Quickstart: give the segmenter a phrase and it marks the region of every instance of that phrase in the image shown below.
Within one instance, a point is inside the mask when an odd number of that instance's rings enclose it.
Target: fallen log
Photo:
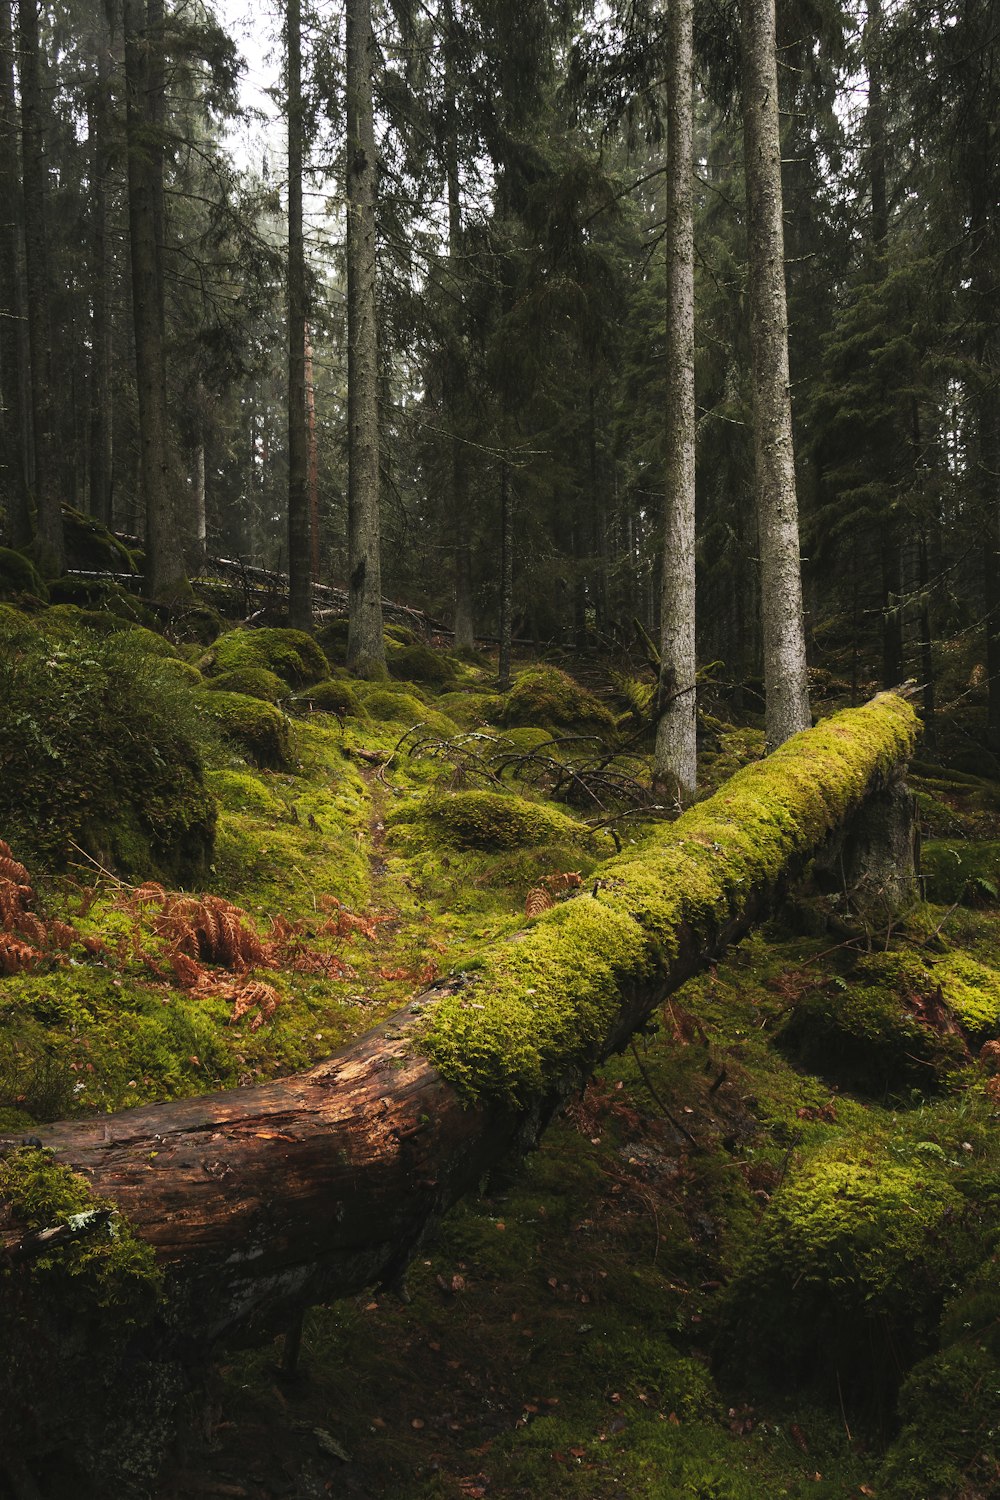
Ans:
[[[163,1291],[155,1313],[133,1318],[129,1360],[171,1347],[191,1352],[253,1328],[279,1326],[303,1306],[399,1279],[427,1230],[492,1165],[535,1142],[553,1112],[605,1057],[624,1046],[667,996],[764,917],[812,857],[850,821],[871,822],[871,808],[894,799],[915,739],[916,715],[903,697],[884,693],[862,708],[835,715],[734,776],[717,794],[601,868],[590,889],[545,914],[527,930],[483,956],[481,967],[432,987],[386,1023],[306,1073],[258,1086],[38,1128],[48,1160],[85,1177],[101,1209],[110,1205],[139,1246],[152,1251]],[[29,1298],[32,1267],[43,1260],[47,1287],[58,1274],[60,1241],[37,1243],[39,1232],[59,1224],[22,1223],[16,1201],[0,1206],[0,1301]],[[108,1237],[108,1214],[95,1213],[70,1241],[78,1256],[81,1236]],[[16,1155],[33,1163],[43,1154],[34,1148]]]

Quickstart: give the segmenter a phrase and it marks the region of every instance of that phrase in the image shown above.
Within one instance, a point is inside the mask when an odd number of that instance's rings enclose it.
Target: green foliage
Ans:
[[[274,673],[294,688],[303,687],[323,680],[329,676],[329,665],[323,652],[312,638],[303,632],[286,628],[264,627],[252,629],[242,627],[224,633],[216,641],[203,666],[207,674],[214,675],[250,668],[262,668]]]
[[[275,705],[288,697],[288,686],[273,672],[263,667],[247,667],[222,673],[221,675],[205,679],[206,690],[241,694]]]
[[[0,547],[0,598],[7,599],[16,598],[23,594],[28,594],[44,603],[48,601],[49,593],[47,586],[31,560],[22,553],[5,547]]]
[[[537,666],[518,674],[504,703],[503,723],[512,726],[541,726],[551,729],[603,732],[607,733],[615,727],[612,714],[595,696],[575,683],[568,675],[554,667]]]
[[[978,841],[974,843],[963,840],[934,840],[924,843],[922,850],[922,870],[926,880],[927,899],[944,904],[959,902],[972,906],[997,904],[1000,900],[1000,842]]]
[[[255,766],[277,770],[289,770],[292,765],[292,748],[288,723],[281,711],[270,702],[231,691],[206,691],[197,694],[198,707],[217,727]]]
[[[215,825],[215,803],[204,784],[201,747],[204,741],[188,688],[163,669],[132,631],[104,640],[85,631],[53,641],[36,632],[11,631],[0,621],[0,826],[18,854],[30,865],[57,867],[77,857],[76,845],[126,875],[163,878],[181,884],[201,879],[211,856]]]
[[[886,1500],[952,1500],[958,1496],[983,1496],[994,1493],[1000,1465],[1000,1446],[997,1414],[1000,1409],[1000,1363],[979,1340],[968,1338],[932,1355],[916,1365],[907,1376],[900,1393],[899,1412],[902,1427],[879,1472],[878,1495]]]

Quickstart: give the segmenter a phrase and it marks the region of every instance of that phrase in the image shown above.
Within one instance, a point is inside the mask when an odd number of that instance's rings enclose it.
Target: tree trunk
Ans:
[[[17,105],[14,90],[14,46],[11,0],[0,0],[0,496],[7,508],[7,535],[12,546],[25,547],[31,542],[32,528],[25,460],[22,376],[22,340],[20,333],[24,305],[19,277],[22,265],[19,210],[21,187],[19,172]]]
[[[162,265],[162,247],[158,239],[163,193],[163,138],[157,126],[162,102],[156,95],[162,87],[162,26],[156,26],[153,5],[147,11],[145,0],[123,0],[129,217],[141,480],[145,509],[145,589],[150,598],[168,603],[188,593],[178,515],[173,492],[174,479],[167,412]]]
[[[742,0],[744,158],[746,175],[750,321],[754,410],[756,495],[760,546],[761,601],[767,742],[772,749],[810,723],[803,612],[797,504],[789,384],[774,0]]]
[[[312,623],[312,582],[308,488],[305,377],[306,303],[302,189],[304,120],[301,80],[301,0],[287,0],[288,251],[288,330],[287,361],[288,439],[288,540],[289,622],[292,627],[308,631]]]
[[[667,83],[667,331],[666,504],[661,584],[661,631],[657,729],[654,763],[654,781],[681,804],[692,801],[696,786],[695,489],[693,133],[693,0],[677,0],[669,8],[669,53]]]
[[[34,463],[33,484],[36,542],[45,567],[61,572],[64,562],[64,538],[52,425],[52,315],[47,232],[48,171],[42,97],[40,45],[37,0],[18,0],[19,75],[22,125],[22,159],[27,307],[31,373],[30,380]]]
[[[348,320],[348,433],[349,455],[348,508],[350,609],[347,665],[360,677],[384,677],[386,669],[381,600],[379,490],[379,432],[376,307],[376,252],[375,231],[376,169],[372,85],[374,57],[371,0],[348,0],[346,14],[347,132],[346,157]]]
[[[102,5],[98,8],[96,43],[97,76],[88,112],[90,149],[92,236],[90,279],[91,319],[90,376],[89,510],[104,525],[110,527],[112,520],[113,434],[111,387],[111,292],[112,260],[108,246],[108,190],[110,171],[110,92],[113,69],[111,20],[113,8]]]
[[[307,420],[307,479],[310,525],[310,551],[311,573],[313,581],[319,581],[321,574],[321,536],[319,494],[318,451],[313,351],[310,328],[307,322],[305,332],[305,381]]]
[[[513,505],[510,481],[509,465],[502,459],[500,474],[500,499],[501,521],[499,640],[498,684],[500,691],[507,691],[510,685],[512,641],[513,567]]]

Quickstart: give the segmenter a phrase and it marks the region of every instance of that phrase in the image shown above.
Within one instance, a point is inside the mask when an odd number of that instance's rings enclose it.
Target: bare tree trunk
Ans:
[[[162,26],[154,24],[157,14],[141,0],[124,0],[124,21],[129,220],[141,477],[145,508],[145,588],[149,597],[168,603],[189,591],[183,557],[181,532],[173,490],[176,480],[171,459],[167,412],[162,265],[162,248],[156,233],[162,211],[163,143],[157,124],[161,111],[156,96],[162,86]]]
[[[11,0],[0,0],[0,496],[7,508],[7,535],[14,547],[25,547],[31,542],[32,530],[24,446],[22,368],[20,331],[23,314],[23,301],[20,278],[22,264],[19,213],[20,193],[17,109],[14,90],[14,47]]]
[[[111,394],[111,323],[110,312],[112,259],[109,253],[107,231],[110,146],[110,93],[113,64],[112,6],[101,5],[98,9],[96,42],[97,77],[88,112],[90,147],[92,234],[92,253],[90,275],[91,319],[89,475],[89,507],[92,514],[107,527],[111,525],[113,458],[113,417]]]
[[[506,461],[501,461],[500,482],[501,532],[499,638],[499,689],[505,692],[510,686],[512,641],[513,563],[513,507],[510,482],[509,466]]]
[[[305,386],[306,303],[302,189],[304,118],[301,79],[301,0],[287,0],[288,247],[288,344],[287,348],[288,450],[288,539],[289,623],[295,628],[308,630],[312,622],[312,606],[309,507],[308,503]]]
[[[754,405],[756,491],[761,560],[761,608],[768,747],[773,748],[810,723],[789,379],[774,0],[742,0],[744,158],[746,171],[750,322]]]
[[[310,329],[307,322],[305,332],[305,380],[307,419],[307,478],[310,524],[310,556],[312,579],[317,582],[321,576],[321,549],[319,493],[318,452],[313,351]]]
[[[51,288],[46,225],[48,173],[42,98],[40,45],[37,0],[18,0],[19,73],[22,129],[22,157],[27,305],[31,371],[30,382],[34,452],[35,535],[40,555],[46,566],[60,572],[64,563],[64,539],[52,426],[51,369]]]
[[[667,84],[667,337],[666,506],[661,583],[661,636],[654,779],[682,803],[692,800],[696,787],[695,486],[693,142],[693,0],[672,0],[668,13],[669,49]]]
[[[349,472],[348,495],[349,566],[349,630],[347,662],[353,673],[363,677],[384,677],[386,669],[381,600],[379,490],[379,434],[376,305],[376,255],[375,232],[376,168],[372,87],[374,53],[370,0],[348,0],[346,13],[347,143],[348,407]]]
[[[457,337],[448,353],[446,384],[447,419],[451,434],[451,521],[454,551],[454,645],[456,649],[475,647],[475,628],[472,577],[470,500],[467,454],[458,432],[461,418],[460,394],[463,380],[459,352],[460,343]],[[449,270],[460,334],[464,315],[461,287],[462,219],[459,162],[458,115],[455,98],[454,26],[455,22],[453,0],[445,0],[443,15],[445,27],[444,49],[447,122],[445,136],[445,169],[447,185]]]

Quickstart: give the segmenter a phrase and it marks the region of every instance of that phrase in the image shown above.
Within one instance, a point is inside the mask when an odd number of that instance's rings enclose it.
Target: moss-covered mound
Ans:
[[[449,718],[426,704],[412,691],[404,691],[402,687],[387,687],[376,683],[363,685],[356,682],[354,688],[369,716],[378,723],[397,724],[409,727],[419,725],[424,726],[428,732],[445,737],[454,734],[456,726]]]
[[[272,704],[276,704],[288,697],[288,686],[274,672],[258,667],[248,667],[226,672],[218,676],[205,679],[206,690],[240,694]]]
[[[217,726],[224,736],[235,743],[243,755],[255,766],[276,770],[290,770],[293,763],[292,747],[288,722],[278,708],[263,700],[238,693],[206,690],[197,695],[200,708]]]
[[[188,689],[127,635],[104,639],[87,632],[55,642],[38,632],[7,631],[0,621],[0,827],[20,858],[35,866],[58,867],[79,856],[79,848],[127,876],[156,876],[180,885],[203,880],[213,847],[216,808],[204,782],[200,750],[201,734]]]
[[[417,643],[393,648],[387,655],[387,664],[392,678],[417,682],[440,687],[453,683],[456,677],[455,667],[447,657],[425,645]]]
[[[110,613],[132,623],[153,627],[157,624],[157,615],[135,595],[118,583],[98,578],[87,578],[65,575],[49,583],[49,598],[52,604],[68,604],[83,609]]]
[[[96,519],[64,504],[62,511],[67,568],[87,571],[135,574],[139,571],[135,555]]]
[[[799,1000],[779,1036],[780,1045],[797,1063],[836,1083],[874,1097],[914,1090],[926,1093],[938,1087],[966,1057],[965,1045],[954,1029],[954,998],[972,1015],[976,1007],[968,985],[957,982],[944,988],[945,971],[930,968],[918,955],[902,953],[884,953],[863,956],[850,973],[807,993]],[[1000,993],[993,1008],[1000,1008]]]
[[[901,1371],[932,1344],[946,1292],[974,1249],[962,1196],[935,1165],[914,1149],[911,1161],[890,1158],[876,1144],[849,1160],[839,1159],[842,1142],[836,1149],[817,1153],[776,1193],[731,1291],[726,1335],[735,1361],[788,1383],[808,1382],[834,1393],[838,1379],[853,1408],[893,1394]]]
[[[590,692],[582,688],[563,672],[551,666],[537,666],[518,674],[505,701],[502,718],[504,724],[515,726],[542,726],[547,728],[609,734],[614,731],[614,717],[605,705]]]
[[[344,680],[332,679],[303,690],[295,695],[293,706],[300,712],[315,712],[332,714],[342,719],[347,717],[364,718],[369,715],[350,684]]]
[[[26,594],[46,603],[49,596],[48,588],[32,561],[22,553],[12,549],[0,547],[0,599],[14,599]]]
[[[240,628],[226,632],[218,638],[202,665],[205,674],[216,675],[249,668],[269,670],[293,687],[304,687],[329,677],[329,665],[323,652],[312,637],[303,632],[287,628],[263,627],[258,629]]]
[[[439,832],[441,841],[454,847],[487,851],[504,851],[545,843],[571,842],[587,835],[588,829],[557,809],[510,794],[481,791],[469,791],[437,799],[426,804],[424,815]]]

